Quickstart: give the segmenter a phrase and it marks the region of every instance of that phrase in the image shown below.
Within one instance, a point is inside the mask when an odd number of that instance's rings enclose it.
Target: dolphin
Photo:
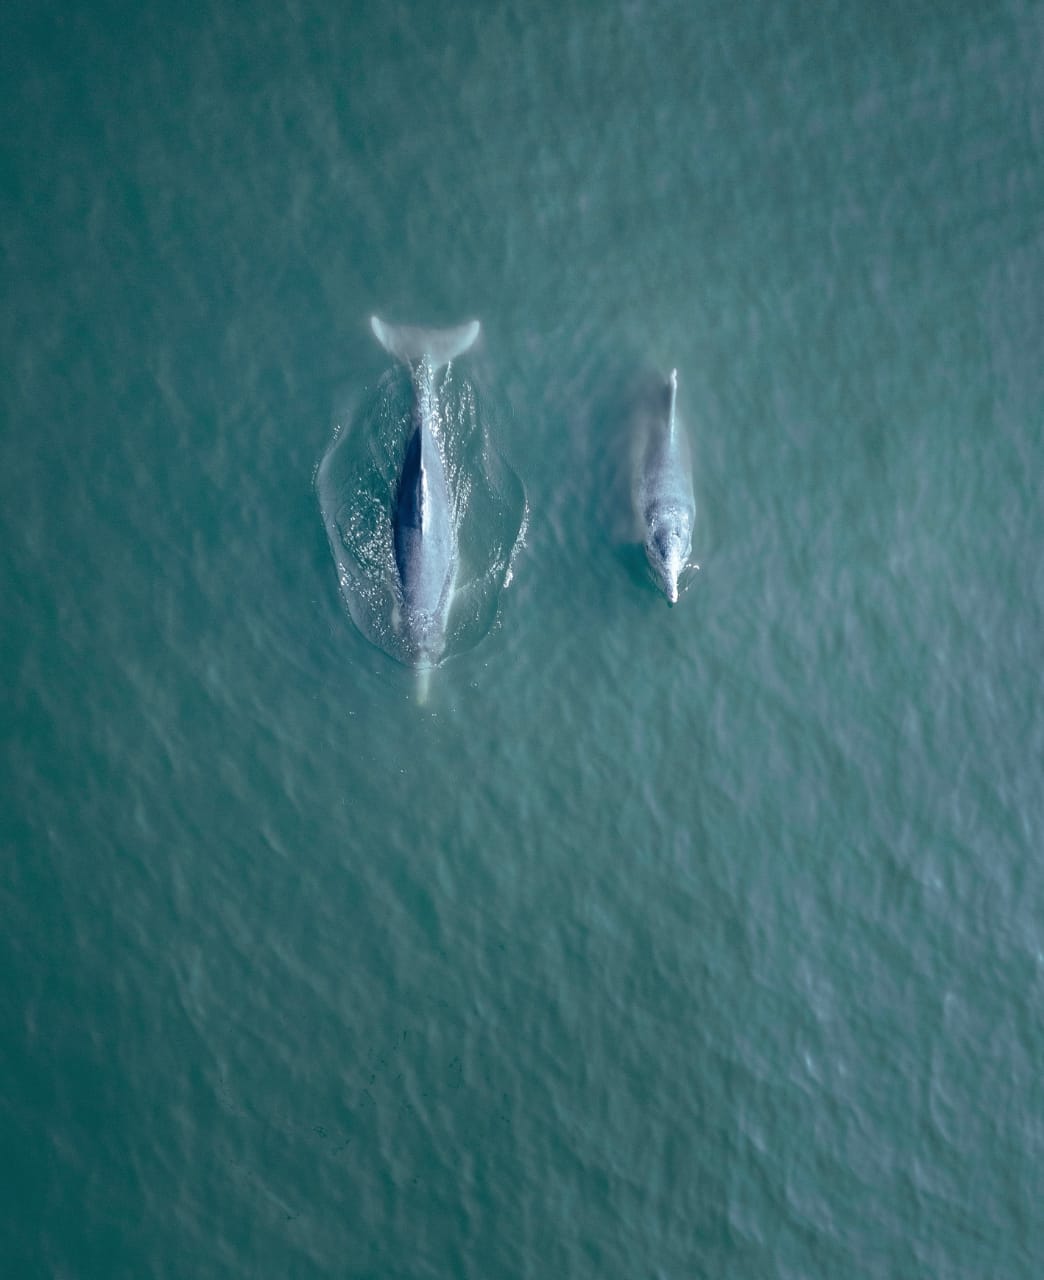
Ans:
[[[695,502],[687,441],[677,419],[677,369],[672,372],[662,392],[662,405],[651,421],[636,475],[635,504],[643,535],[645,552],[656,581],[672,605],[678,601],[678,580],[690,557],[695,516]]]
[[[473,346],[480,329],[478,320],[444,331],[386,324],[375,316],[371,318],[371,327],[382,347],[410,368],[413,387],[412,430],[401,469],[393,518],[394,553],[402,606],[400,619],[413,655],[413,665],[423,673],[438,663],[443,653],[458,564],[457,532],[448,479],[437,439],[439,411],[434,378],[438,370]],[[426,695],[426,677],[422,677],[420,699]]]

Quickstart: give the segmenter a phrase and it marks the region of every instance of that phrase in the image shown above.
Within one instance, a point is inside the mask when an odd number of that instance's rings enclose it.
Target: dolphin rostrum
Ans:
[[[695,503],[687,441],[677,419],[677,370],[672,370],[663,392],[662,406],[653,418],[639,463],[635,493],[636,507],[642,529],[646,556],[657,582],[671,604],[677,603],[679,575],[687,565],[691,551],[695,512]]]
[[[458,551],[454,509],[438,439],[439,412],[434,378],[439,369],[472,347],[480,329],[478,320],[446,331],[385,324],[375,316],[371,320],[372,331],[385,349],[410,367],[413,386],[412,431],[401,470],[393,521],[394,551],[402,603],[400,618],[417,668],[424,672],[436,664],[442,656],[457,570]],[[421,699],[427,690],[422,682]]]

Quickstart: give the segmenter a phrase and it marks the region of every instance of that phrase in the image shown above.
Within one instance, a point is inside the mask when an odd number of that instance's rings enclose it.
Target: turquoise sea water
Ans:
[[[0,493],[4,763],[0,1013],[3,1275],[69,1277],[1038,1277],[1044,1268],[1044,555],[1044,5],[1018,0],[972,4],[274,4],[9,6],[2,20]],[[390,364],[366,326],[372,312],[410,323],[483,322],[482,345],[460,363],[529,502],[529,530],[489,634],[438,671],[420,708],[413,675],[361,635],[345,611],[312,479],[336,425],[374,394]],[[621,532],[622,408],[636,379],[677,366],[694,456],[701,574],[670,611]]]

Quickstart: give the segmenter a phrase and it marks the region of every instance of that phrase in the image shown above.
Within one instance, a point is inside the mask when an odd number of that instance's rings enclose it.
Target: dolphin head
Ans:
[[[437,665],[442,654],[445,638],[442,620],[427,610],[414,610],[408,614],[408,628],[412,651],[412,664],[417,670],[431,669]]]
[[[658,584],[672,605],[678,601],[678,579],[689,558],[691,551],[692,534],[691,521],[687,512],[674,507],[650,512],[645,548],[647,559]]]

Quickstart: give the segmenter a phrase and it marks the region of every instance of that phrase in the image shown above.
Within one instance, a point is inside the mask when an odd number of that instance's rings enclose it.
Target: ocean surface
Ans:
[[[1044,3],[1022,0],[627,3],[99,3],[7,5],[0,20],[2,878],[0,882],[0,1270],[5,1278],[349,1277],[353,1280],[1039,1279],[1044,1256]],[[370,314],[409,324],[483,323],[480,344],[452,367],[528,513],[509,583],[483,606],[481,633],[434,672],[422,706],[414,673],[360,631],[345,607],[315,477],[338,428],[363,450],[393,364],[369,331]],[[700,570],[675,609],[657,594],[626,525],[627,403],[637,382],[676,368],[694,462]]]

